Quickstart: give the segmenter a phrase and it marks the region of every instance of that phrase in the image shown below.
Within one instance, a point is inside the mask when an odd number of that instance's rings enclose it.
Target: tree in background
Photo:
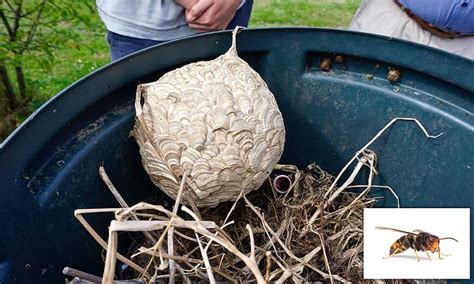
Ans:
[[[69,48],[73,46],[78,46],[77,40],[81,31],[76,25],[87,27],[89,20],[88,16],[93,8],[92,3],[87,1],[35,0],[0,0],[0,141],[10,133],[23,119],[31,110],[31,103],[37,92],[38,86],[25,75],[25,70],[29,67],[24,65],[24,57],[28,55],[34,55],[46,72],[54,62],[54,49],[59,48]]]

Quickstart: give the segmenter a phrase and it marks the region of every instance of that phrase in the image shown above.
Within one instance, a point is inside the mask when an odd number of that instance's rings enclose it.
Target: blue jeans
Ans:
[[[122,35],[109,31],[108,30],[107,37],[107,41],[109,45],[110,49],[110,54],[112,61],[119,59],[127,55],[145,48],[158,44],[165,42],[146,39],[141,39]],[[243,26],[247,27],[249,22],[251,12],[253,4],[253,0],[246,0],[246,2],[236,13],[234,17],[231,21],[227,27],[227,29],[232,29],[237,26]]]

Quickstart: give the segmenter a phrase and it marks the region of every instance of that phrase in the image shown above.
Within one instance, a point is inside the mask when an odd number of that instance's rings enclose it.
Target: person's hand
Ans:
[[[186,18],[190,27],[200,32],[204,32],[225,29],[232,19],[241,3],[241,0],[199,0],[192,8],[186,11]]]
[[[181,6],[185,8],[186,11],[192,10],[190,9],[199,1],[197,0],[175,0],[176,3]]]

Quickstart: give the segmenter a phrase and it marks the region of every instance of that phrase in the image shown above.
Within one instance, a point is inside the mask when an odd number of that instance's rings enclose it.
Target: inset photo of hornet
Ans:
[[[452,240],[458,242],[458,240],[452,237],[447,237],[439,238],[438,236],[425,232],[421,230],[415,230],[411,232],[406,231],[387,227],[377,226],[376,229],[381,230],[388,230],[405,234],[395,241],[390,247],[389,255],[383,258],[388,258],[405,251],[411,248],[414,251],[417,261],[420,261],[417,251],[425,252],[431,262],[431,257],[429,252],[433,253],[438,252],[438,258],[443,260],[442,256],[450,256],[447,254],[442,254],[440,248],[440,240]]]

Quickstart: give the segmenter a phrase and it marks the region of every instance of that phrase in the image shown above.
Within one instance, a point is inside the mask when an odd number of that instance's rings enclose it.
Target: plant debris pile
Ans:
[[[223,203],[216,207],[199,209],[191,204],[190,208],[182,206],[178,215],[179,199],[186,188],[184,177],[174,209],[167,209],[163,206],[142,203],[115,211],[115,220],[111,222],[104,277],[114,278],[116,260],[121,256],[128,260],[128,267],[136,271],[128,277],[150,281],[172,277],[176,280],[205,281],[283,281],[289,279],[296,281],[337,280],[353,280],[362,279],[363,209],[374,204],[375,199],[345,191],[339,193],[337,197],[330,200],[330,193],[336,179],[314,163],[302,170],[290,165],[278,165],[274,168],[281,174],[288,176],[293,182],[284,194],[278,193],[269,179],[260,189],[239,197],[236,202]],[[140,236],[133,232],[134,244],[125,257],[116,252],[119,231],[140,231]],[[104,179],[118,200],[122,199],[108,178]],[[121,205],[127,205],[123,199]],[[79,214],[96,212],[79,212]]]

